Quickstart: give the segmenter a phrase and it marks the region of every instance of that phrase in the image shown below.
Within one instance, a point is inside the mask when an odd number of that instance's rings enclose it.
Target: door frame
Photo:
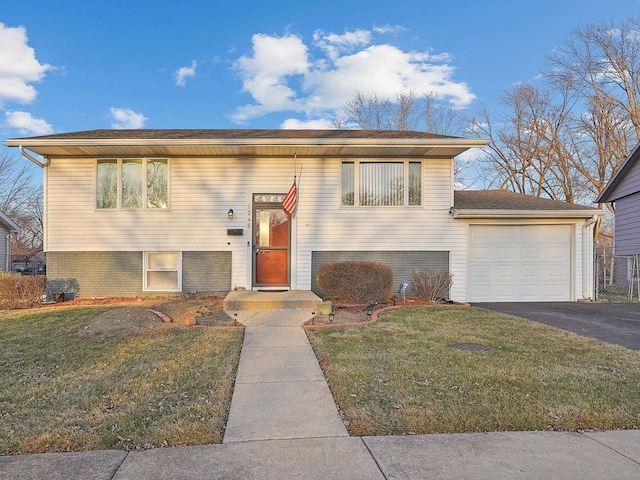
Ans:
[[[291,256],[292,246],[292,215],[286,214],[288,218],[287,225],[287,244],[286,248],[287,252],[287,282],[284,284],[258,284],[256,280],[257,252],[258,247],[256,243],[256,233],[259,223],[256,216],[257,209],[282,209],[282,202],[287,193],[280,193],[272,194],[253,194],[252,198],[251,217],[252,221],[251,234],[251,290],[282,290],[291,288],[292,268],[292,260]],[[283,248],[273,248],[276,250],[283,250]]]

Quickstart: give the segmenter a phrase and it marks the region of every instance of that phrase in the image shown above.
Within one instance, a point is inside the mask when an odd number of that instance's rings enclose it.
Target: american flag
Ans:
[[[296,180],[294,176],[294,181],[292,185],[284,199],[283,198],[282,206],[284,210],[287,214],[293,215],[296,208],[297,198],[297,193]]]

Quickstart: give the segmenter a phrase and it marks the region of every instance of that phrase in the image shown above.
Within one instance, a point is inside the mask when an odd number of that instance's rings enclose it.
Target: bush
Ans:
[[[383,263],[363,261],[340,261],[323,264],[318,269],[317,276],[318,284],[325,297],[339,302],[350,303],[372,303],[385,301],[390,295],[393,282],[393,274],[390,266]]]
[[[46,277],[42,276],[26,276],[3,274],[0,277],[0,309],[7,309],[28,308],[40,306],[46,289]]]
[[[414,271],[414,283],[413,288],[417,297],[426,302],[436,303],[448,298],[450,288],[453,283],[453,278],[452,274],[445,270],[431,270],[425,269]]]

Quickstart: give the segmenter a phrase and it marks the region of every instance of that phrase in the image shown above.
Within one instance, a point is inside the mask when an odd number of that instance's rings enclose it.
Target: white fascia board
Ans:
[[[592,209],[588,210],[481,210],[465,209],[463,210],[451,209],[450,212],[453,218],[468,219],[493,218],[507,219],[508,218],[591,218],[595,215],[599,216],[603,216],[604,212]]]
[[[341,139],[329,138],[271,138],[259,139],[255,138],[241,139],[236,138],[226,139],[222,138],[202,139],[134,139],[130,138],[114,139],[88,139],[10,139],[3,141],[3,145],[11,147],[78,146],[159,146],[165,145],[171,146],[224,145],[236,146],[240,145],[255,146],[263,145],[274,146],[282,145],[299,146],[330,146],[334,145],[392,147],[404,146],[408,147],[441,146],[459,146],[467,148],[482,148],[490,141],[483,139],[448,138],[428,138],[424,139],[406,138],[385,139],[367,138]]]

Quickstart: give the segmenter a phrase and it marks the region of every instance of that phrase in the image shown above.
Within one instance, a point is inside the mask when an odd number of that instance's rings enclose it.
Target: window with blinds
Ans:
[[[350,206],[375,207],[380,206],[420,206],[422,202],[422,162],[379,162],[357,161],[355,162],[343,162],[341,169],[341,206]]]

